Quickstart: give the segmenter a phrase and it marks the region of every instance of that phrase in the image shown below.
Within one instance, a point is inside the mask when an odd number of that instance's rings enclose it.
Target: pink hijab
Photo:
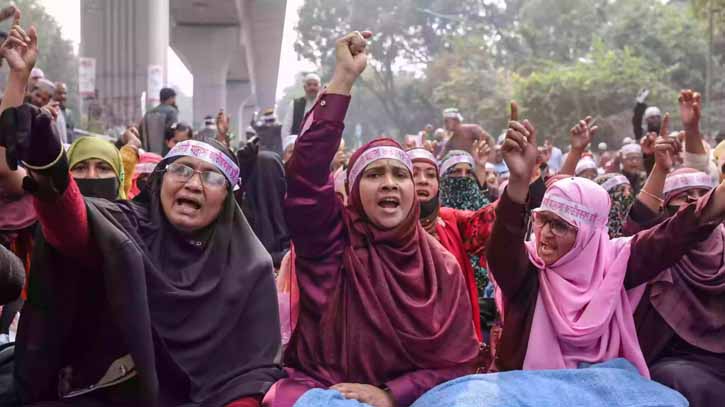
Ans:
[[[525,370],[576,368],[582,363],[597,363],[620,357],[625,358],[635,365],[642,376],[650,377],[637,337],[632,314],[644,291],[644,285],[628,291],[624,289],[624,280],[631,249],[630,238],[609,239],[607,224],[610,202],[608,193],[596,183],[587,179],[569,177],[555,182],[545,193],[540,211],[552,212],[578,228],[576,241],[571,250],[552,265],[546,266],[536,253],[536,238],[526,244],[530,260],[539,270],[540,286],[526,355],[523,366]]]

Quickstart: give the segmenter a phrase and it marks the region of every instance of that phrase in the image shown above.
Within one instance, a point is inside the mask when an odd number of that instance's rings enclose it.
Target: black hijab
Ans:
[[[125,354],[131,354],[144,391],[136,397],[150,401],[135,405],[164,405],[221,406],[246,396],[261,397],[283,374],[280,368],[281,342],[276,295],[270,258],[253,233],[232,195],[231,186],[218,218],[193,239],[180,234],[166,219],[160,201],[160,193],[165,167],[171,160],[163,160],[150,176],[148,188],[133,201],[86,200],[89,225],[101,263],[100,269],[87,270],[71,257],[42,244],[31,275],[28,306],[24,309],[19,332],[22,342],[16,375],[26,401],[41,401],[57,395],[58,371],[66,366],[72,366],[75,376],[98,377],[104,373],[110,362]],[[218,143],[206,142],[233,158],[230,152]]]
[[[274,266],[278,268],[284,255],[289,250],[290,239],[283,211],[283,203],[286,193],[286,181],[283,163],[279,155],[272,152],[263,150],[258,153],[249,179],[246,185],[244,204],[245,213],[249,218],[252,228],[262,244],[272,256]]]
[[[147,287],[152,325],[173,360],[189,378],[191,401],[201,402],[211,398],[225,403],[245,395],[263,394],[280,374],[278,365],[281,340],[279,332],[279,320],[270,258],[257,240],[235,200],[230,187],[223,207],[216,221],[193,239],[184,236],[168,223],[161,207],[160,194],[164,167],[174,159],[161,161],[149,179],[149,192],[122,206],[127,215],[136,219],[145,254],[149,256],[154,267],[147,271]],[[226,153],[236,163],[235,158],[227,148],[212,139],[203,141]],[[228,393],[228,397],[219,394]]]

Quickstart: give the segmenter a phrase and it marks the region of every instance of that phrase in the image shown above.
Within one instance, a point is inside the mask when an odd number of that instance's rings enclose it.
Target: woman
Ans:
[[[331,83],[306,118],[292,157],[287,166],[288,193],[285,202],[285,211],[295,249],[295,266],[300,296],[300,309],[296,328],[284,356],[289,377],[276,383],[265,398],[265,404],[272,406],[290,406],[309,389],[328,389],[338,396],[379,407],[407,406],[434,385],[469,372],[478,353],[478,345],[471,321],[470,303],[461,271],[454,257],[420,226],[410,161],[400,146],[390,138],[376,140],[361,148],[351,157],[348,175],[349,204],[344,208],[335,194],[330,165],[340,143],[350,90],[366,63],[365,42],[372,34],[355,32],[337,41],[337,65]],[[317,405],[314,400],[321,391],[311,390],[297,405]]]
[[[594,181],[601,186],[609,194],[611,205],[608,220],[609,235],[612,239],[623,236],[622,229],[627,219],[628,213],[634,202],[635,198],[634,194],[628,179],[624,175],[617,173],[610,173],[597,177]]]
[[[440,171],[441,177],[440,182],[441,204],[446,207],[462,210],[477,210],[482,208],[487,205],[489,201],[484,190],[481,189],[479,182],[476,176],[477,165],[472,155],[466,151],[458,150],[452,150],[443,161],[440,167]]]
[[[140,153],[139,161],[134,167],[133,175],[131,181],[131,186],[128,195],[129,199],[132,199],[141,193],[141,192],[148,183],[148,179],[154,171],[157,165],[157,164],[164,158],[157,154],[148,152]]]
[[[580,363],[597,363],[621,357],[633,364],[647,378],[649,373],[637,341],[632,314],[644,287],[638,287],[673,264],[705,235],[710,233],[725,214],[725,185],[721,185],[712,197],[688,206],[671,219],[630,239],[609,239],[606,227],[609,209],[607,192],[593,182],[579,178],[569,178],[557,181],[547,190],[541,207],[533,214],[535,239],[524,246],[525,220],[523,215],[528,191],[527,181],[535,163],[535,129],[530,124],[511,121],[504,148],[507,163],[512,175],[508,186],[497,207],[496,221],[488,250],[489,265],[504,295],[505,313],[502,343],[496,361],[500,370],[576,368]],[[676,153],[676,145],[664,143],[662,147],[670,155]]]
[[[289,234],[283,212],[282,205],[286,192],[286,184],[284,166],[278,154],[262,150],[256,155],[249,178],[245,185],[243,202],[242,206],[253,230],[263,245],[271,255],[275,269],[279,269],[283,257],[289,249]]]
[[[126,193],[124,187],[125,174],[120,152],[112,143],[97,137],[80,137],[72,144],[67,153],[70,172],[83,196],[108,199],[109,200],[126,199]]]
[[[653,379],[682,393],[693,407],[718,406],[722,404],[722,394],[720,390],[725,382],[725,263],[722,256],[725,251],[725,227],[720,223],[711,233],[703,235],[701,240],[673,265],[649,282],[644,296],[635,313],[635,319],[640,343]],[[681,168],[666,175],[671,164],[656,154],[656,163],[650,176],[632,208],[626,230],[629,234],[673,218],[690,203],[708,194],[712,187],[712,180],[708,174],[688,168]]]
[[[479,341],[483,341],[496,315],[493,299],[484,295],[489,282],[485,268],[480,267],[474,272],[469,256],[477,256],[477,260],[482,256],[493,225],[494,217],[494,205],[488,205],[474,212],[441,207],[439,197],[439,170],[434,155],[424,148],[415,148],[407,151],[413,165],[413,175],[418,199],[420,203],[421,224],[427,232],[433,236],[450,252],[457,258],[467,283],[472,306],[474,324]]]
[[[280,349],[279,326],[271,263],[234,201],[231,190],[238,181],[239,169],[232,154],[217,143],[188,141],[172,149],[149,180],[149,194],[133,202],[84,199],[74,178],[83,172],[110,172],[90,154],[86,154],[87,141],[78,144],[71,154],[79,164],[71,166],[53,129],[52,118],[46,111],[34,116],[18,116],[14,107],[2,112],[31,122],[16,121],[17,128],[33,131],[5,133],[1,144],[29,169],[28,189],[32,190],[43,237],[35,247],[28,299],[21,316],[16,353],[15,384],[24,404],[91,406],[104,405],[211,405],[258,406],[262,395],[281,374],[277,358]],[[8,89],[23,89],[37,53],[34,37],[31,42],[22,41],[24,34],[17,34],[15,52],[25,52],[22,65],[15,65]],[[108,176],[118,188],[117,175]]]

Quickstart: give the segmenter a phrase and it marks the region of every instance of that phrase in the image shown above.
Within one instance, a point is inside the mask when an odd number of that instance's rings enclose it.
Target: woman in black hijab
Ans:
[[[290,240],[282,206],[286,192],[286,181],[283,163],[279,155],[273,152],[263,150],[258,152],[253,164],[249,180],[246,184],[242,207],[255,233],[263,245],[271,255],[275,269],[279,269],[282,259],[290,247]]]
[[[279,364],[280,348],[279,321],[271,260],[251,230],[231,193],[240,171],[233,153],[215,141],[185,141],[171,150],[150,177],[147,190],[133,201],[112,201],[83,197],[68,170],[68,161],[47,111],[20,106],[7,109],[0,118],[6,125],[0,141],[8,156],[8,163],[21,161],[29,173],[23,186],[32,193],[43,233],[34,250],[28,299],[21,315],[16,352],[16,386],[24,404],[91,406],[135,405],[188,406],[258,406],[262,395],[282,374]]]

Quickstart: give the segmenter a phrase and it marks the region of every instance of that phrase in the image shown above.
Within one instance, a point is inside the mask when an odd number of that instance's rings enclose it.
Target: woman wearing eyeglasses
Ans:
[[[680,259],[650,281],[635,314],[635,321],[642,350],[653,379],[682,393],[693,407],[718,406],[722,404],[722,390],[725,379],[725,227],[721,223],[708,233],[703,233],[698,240]],[[631,233],[665,222],[677,217],[693,203],[705,199],[712,188],[712,179],[707,173],[684,167],[669,173],[673,163],[671,158],[657,150],[655,154],[655,166],[633,206],[625,231]],[[666,140],[658,139],[655,146],[660,147]]]
[[[83,198],[76,177],[99,171],[111,172],[112,186],[120,188],[117,172],[102,169],[104,161],[84,167],[96,154],[82,154],[77,165],[69,164],[48,112],[36,111],[28,115],[23,106],[6,109],[2,116],[11,115],[16,128],[6,128],[0,142],[10,156],[9,162],[22,162],[29,174],[23,185],[34,194],[34,203],[43,232],[35,247],[27,300],[20,319],[16,351],[15,385],[24,404],[89,406],[163,405],[256,407],[267,389],[281,376],[279,322],[271,259],[253,233],[233,197],[232,188],[239,182],[240,169],[233,154],[217,141],[184,141],[174,146],[149,177],[146,190],[132,201]],[[27,76],[12,76],[9,89],[22,89]],[[80,143],[70,156],[80,153]]]
[[[505,315],[502,340],[495,363],[500,370],[531,370],[577,368],[581,365],[604,362],[617,358],[624,358],[632,364],[642,376],[649,377],[649,371],[638,342],[634,324],[633,313],[645,288],[643,284],[674,264],[689,250],[718,227],[725,213],[725,184],[721,185],[712,193],[694,202],[684,205],[678,213],[655,227],[629,238],[609,239],[607,227],[610,200],[606,191],[594,182],[580,178],[565,178],[555,182],[547,190],[541,207],[533,212],[534,240],[525,244],[526,222],[525,204],[527,199],[529,175],[534,168],[536,156],[536,131],[530,123],[511,121],[503,149],[506,162],[511,172],[510,182],[497,207],[496,219],[487,254],[491,271],[503,293]],[[666,154],[676,154],[676,144],[666,140],[658,147]]]

